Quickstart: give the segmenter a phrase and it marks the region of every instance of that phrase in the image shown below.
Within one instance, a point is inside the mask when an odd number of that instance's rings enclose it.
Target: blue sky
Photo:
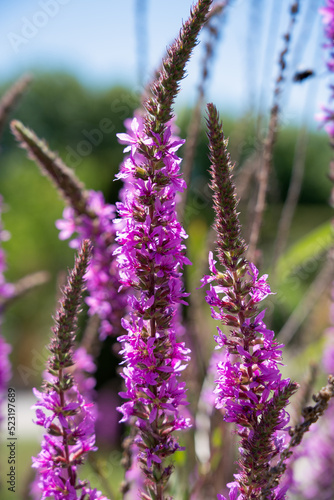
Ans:
[[[34,68],[67,70],[78,76],[86,85],[107,86],[114,83],[122,83],[132,86],[137,84],[137,52],[135,22],[135,0],[15,0],[8,2],[0,0],[0,69],[1,79],[11,78]],[[231,0],[218,49],[211,81],[208,89],[207,100],[213,100],[224,112],[241,114],[249,108],[252,97],[262,95],[265,108],[270,106],[274,78],[277,73],[278,50],[282,47],[282,35],[288,24],[288,10],[291,0],[255,0],[258,9],[252,10],[253,0]],[[298,18],[302,21],[307,14],[306,9],[313,9],[314,14],[308,24],[301,22],[296,31],[294,40],[299,46],[298,55],[293,57],[293,66],[316,68],[319,77],[299,85],[294,85],[294,90],[283,98],[285,112],[284,120],[288,122],[300,119],[307,99],[307,114],[309,121],[322,102],[326,103],[328,81],[321,51],[321,22],[317,15],[317,7],[322,4],[322,0],[308,0],[301,3],[304,9]],[[147,8],[146,22],[142,29],[148,43],[145,73],[147,80],[158,65],[166,47],[178,32],[182,21],[188,17],[191,0],[146,0]],[[199,63],[203,50],[200,45],[195,51],[191,62],[188,66],[188,77],[183,83],[178,103],[192,105],[199,76]],[[272,5],[278,1],[283,5],[282,14],[271,25]],[[262,16],[264,22],[262,31],[250,30],[249,18],[255,21]],[[275,30],[279,36],[276,44],[268,47],[268,30]]]

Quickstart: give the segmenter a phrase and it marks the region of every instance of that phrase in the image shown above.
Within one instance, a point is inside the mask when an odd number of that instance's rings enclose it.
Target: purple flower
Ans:
[[[327,41],[324,45],[324,48],[329,49],[329,56],[327,62],[327,66],[328,70],[332,73],[334,72],[334,4],[333,0],[326,0],[325,7],[319,9],[320,14],[322,14],[323,18],[324,27],[324,31]],[[322,112],[316,115],[316,119],[322,122],[326,131],[331,139],[334,137],[334,109],[327,106],[322,108]],[[334,89],[333,85],[330,85],[331,97],[332,101],[334,94]]]
[[[75,232],[77,236],[70,241],[71,248],[79,248],[82,239],[89,239],[94,243],[92,259],[88,268],[86,278],[88,295],[86,299],[89,309],[89,316],[97,314],[101,320],[100,329],[100,337],[103,341],[110,334],[117,336],[123,333],[120,322],[126,303],[126,292],[120,289],[120,285],[116,263],[113,253],[116,247],[114,241],[116,231],[113,222],[115,214],[115,206],[105,203],[102,192],[89,191],[86,203],[86,213],[78,215],[72,207],[66,207],[63,213],[63,219],[56,221],[56,227],[60,230],[59,239],[69,239]],[[89,217],[88,213],[94,215]]]
[[[119,415],[116,409],[119,403],[119,397],[116,391],[113,387],[107,386],[100,389],[97,393],[97,398],[96,405],[98,409],[96,424],[96,430],[97,440],[101,442],[113,443],[116,445],[119,434],[119,423],[118,425]]]
[[[94,374],[96,370],[96,366],[92,355],[88,354],[86,350],[83,346],[78,346],[80,347],[76,348],[73,354],[74,368],[72,374],[74,378],[80,394],[84,395],[85,399],[92,402],[95,398],[95,392],[94,390],[96,382],[95,378],[91,375]]]
[[[11,346],[7,343],[5,341],[2,335],[0,335],[0,406],[2,406],[7,396],[8,383],[11,378],[11,365],[9,359],[9,355],[11,351]],[[0,413],[0,424],[3,419],[2,413]]]
[[[6,259],[6,255],[4,251],[1,246],[1,242],[6,241],[10,238],[10,234],[4,228],[3,230],[2,222],[1,218],[4,207],[3,199],[0,194],[0,315],[2,312],[2,305],[5,300],[13,296],[14,292],[14,286],[6,281],[3,273],[7,270]]]
[[[144,489],[144,484],[143,477],[137,458],[139,451],[137,445],[133,441],[129,448],[128,453],[130,454],[130,458],[131,462],[125,473],[126,489],[124,493],[124,500],[132,500],[139,497],[140,491]]]
[[[328,46],[332,48],[334,47],[334,1],[332,0],[327,0],[326,5],[326,6],[319,9],[319,11],[323,16],[323,22],[325,26],[325,33],[329,41],[329,42]]]
[[[122,202],[117,204],[120,217],[116,241],[120,244],[116,252],[122,284],[133,289],[134,293],[129,296],[128,303],[132,310],[127,320],[122,323],[128,334],[120,338],[123,345],[121,353],[126,363],[123,373],[126,390],[119,395],[129,400],[119,408],[123,415],[122,421],[128,421],[130,417],[136,416],[139,431],[138,442],[138,460],[145,468],[146,476],[151,477],[158,470],[168,478],[170,471],[163,467],[164,458],[180,448],[171,432],[187,427],[190,423],[181,416],[180,407],[186,404],[184,383],[180,383],[178,379],[188,360],[189,350],[176,339],[175,324],[179,304],[186,303],[181,278],[182,265],[190,263],[184,254],[185,247],[183,241],[187,236],[176,217],[175,203],[176,193],[184,187],[179,171],[180,160],[175,153],[184,141],[172,136],[170,125],[166,126],[162,137],[155,133],[151,138],[145,133],[142,125],[136,116],[128,126],[132,132],[118,135],[122,143],[130,146],[124,150],[131,153],[123,163],[118,177],[124,180]],[[152,437],[152,429],[156,429],[156,436]],[[153,445],[148,446],[147,436]],[[165,428],[167,432],[162,432],[159,428]]]
[[[228,483],[227,485],[230,491],[229,492],[229,498],[227,499],[224,495],[218,494],[217,496],[217,500],[243,500],[243,499],[242,495],[239,495],[239,490],[238,483],[236,482],[231,482],[233,483]]]
[[[88,451],[95,451],[94,419],[90,410],[92,404],[88,404],[73,385],[69,395],[52,391],[45,393],[34,390],[34,394],[39,399],[34,406],[36,410],[36,424],[44,427],[48,433],[44,435],[41,452],[33,460],[33,466],[38,472],[38,484],[42,494],[42,499],[52,496],[56,499],[63,499],[67,493],[70,498],[80,498],[76,489],[77,465],[82,463]]]
[[[1,332],[2,317],[3,311],[3,303],[14,294],[14,289],[13,285],[7,282],[3,273],[7,270],[5,253],[1,246],[1,241],[6,241],[9,237],[9,233],[2,228],[1,216],[3,209],[3,200],[0,194],[0,331]],[[9,355],[11,351],[11,348],[0,333],[0,335],[0,408],[7,394],[8,383],[11,377],[11,365],[9,359]],[[0,424],[3,419],[3,415],[0,412]]]
[[[33,389],[38,402],[34,405],[36,412],[36,424],[42,426],[46,430],[38,456],[33,458],[33,466],[38,472],[31,491],[37,496],[36,488],[42,500],[51,497],[57,500],[71,499],[80,500],[87,497],[91,499],[103,498],[99,492],[90,489],[86,482],[79,481],[77,474],[77,466],[82,464],[88,452],[96,450],[94,429],[95,417],[92,411],[92,403],[86,401],[80,392],[69,370],[73,365],[73,347],[84,277],[91,248],[85,239],[74,268],[69,277],[67,285],[63,291],[63,298],[55,317],[55,324],[49,348],[51,355],[48,361],[48,376],[44,383],[43,392]],[[84,363],[87,368],[87,356]]]

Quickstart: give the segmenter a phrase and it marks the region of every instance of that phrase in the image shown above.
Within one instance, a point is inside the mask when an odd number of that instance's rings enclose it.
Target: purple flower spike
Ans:
[[[94,426],[95,415],[92,409],[92,403],[88,403],[80,393],[69,370],[74,364],[72,351],[83,287],[83,280],[91,250],[89,242],[85,240],[68,280],[68,284],[63,291],[63,297],[55,317],[55,324],[49,348],[51,355],[48,361],[48,372],[42,392],[33,390],[38,402],[33,406],[36,410],[36,418],[35,423],[45,428],[46,432],[43,439],[41,451],[37,457],[33,457],[33,466],[37,471],[37,476],[32,489],[35,498],[39,496],[42,500],[51,497],[57,500],[71,499],[71,500],[93,499],[107,500],[101,493],[91,489],[86,481],[80,481],[77,476],[77,466],[82,464],[88,452],[96,450]]]
[[[1,246],[1,242],[6,241],[10,238],[10,234],[5,230],[3,228],[1,218],[4,206],[2,197],[0,194],[0,314],[2,314],[2,306],[4,301],[14,295],[14,286],[6,281],[3,273],[7,270],[6,260],[6,256],[4,251]],[[1,317],[0,322],[1,324]]]
[[[320,14],[323,16],[324,32],[325,36],[327,40],[324,46],[325,49],[329,49],[329,54],[327,62],[327,66],[328,70],[332,73],[334,72],[334,4],[333,0],[326,0],[324,7],[319,9]],[[332,142],[334,139],[334,111],[333,106],[322,106],[322,112],[316,115],[316,119],[322,123]],[[330,85],[331,96],[330,101],[332,101],[334,94],[334,86]]]
[[[188,294],[184,292],[181,279],[183,264],[191,264],[186,257],[183,241],[187,236],[176,216],[176,195],[187,187],[180,175],[180,159],[175,153],[184,142],[173,137],[170,121],[172,117],[172,105],[178,90],[179,81],[184,77],[185,66],[196,43],[197,36],[204,22],[212,0],[198,0],[189,19],[183,26],[179,37],[167,52],[158,80],[153,83],[150,89],[150,96],[145,103],[146,113],[142,120],[138,115],[127,125],[128,133],[118,135],[120,142],[126,146],[124,151],[129,154],[122,164],[118,177],[125,182],[120,201],[117,205],[119,215],[117,239],[119,247],[116,251],[121,284],[131,289],[128,301],[130,313],[122,323],[128,334],[120,338],[125,366],[123,373],[126,388],[120,395],[127,400],[119,409],[123,416],[121,421],[128,422],[134,420],[138,429],[136,444],[138,448],[138,460],[144,473],[147,493],[141,492],[141,499],[163,500],[165,487],[172,470],[172,465],[165,465],[165,459],[181,448],[172,433],[190,426],[189,420],[182,416],[181,409],[186,403],[184,384],[179,382],[179,378],[189,359],[189,351],[177,338],[177,319],[180,304],[186,304],[185,298]]]
[[[180,160],[175,154],[175,141],[169,142],[171,136],[169,126],[164,135],[164,141],[150,139],[138,126],[135,117],[136,143],[133,136],[121,134],[121,142],[131,144],[131,154],[122,165],[120,175],[125,181],[126,188],[123,192],[123,202],[117,205],[121,216],[117,240],[121,245],[116,251],[120,273],[120,282],[135,289],[135,294],[128,297],[132,311],[128,319],[123,321],[123,326],[129,333],[120,339],[123,344],[122,354],[127,365],[123,372],[127,390],[120,395],[128,400],[119,410],[123,413],[122,421],[128,421],[130,417],[136,416],[139,431],[138,442],[138,459],[149,481],[155,482],[154,476],[160,475],[159,483],[165,484],[172,469],[163,465],[164,459],[180,447],[171,435],[172,431],[184,428],[189,425],[180,412],[180,407],[186,404],[185,387],[178,379],[189,358],[189,352],[182,343],[177,341],[174,326],[178,305],[184,303],[187,295],[183,290],[181,278],[182,265],[190,263],[184,254],[183,240],[187,236],[177,220],[175,206],[175,198],[178,186]]]
[[[115,214],[115,207],[105,202],[102,193],[91,190],[87,194],[87,198],[85,202],[85,212],[78,214],[73,207],[66,207],[63,213],[63,219],[56,221],[56,227],[60,230],[59,239],[67,239],[77,232],[77,236],[70,241],[70,247],[78,249],[83,239],[90,239],[94,244],[91,262],[88,268],[86,278],[88,295],[86,299],[89,309],[89,316],[97,314],[101,320],[100,329],[100,337],[102,341],[111,334],[117,336],[124,332],[121,327],[120,320],[126,305],[126,295],[125,290],[119,290],[120,285],[116,263],[113,253],[116,247],[114,240],[116,231],[113,222]]]
[[[5,342],[4,338],[0,334],[0,406],[2,406],[4,401],[7,396],[8,383],[11,378],[11,365],[9,359],[9,355],[11,351],[11,346]],[[0,425],[3,418],[2,412],[0,413]]]
[[[212,254],[208,257],[211,274],[202,280],[203,285],[210,284],[210,289],[207,293],[207,302],[211,305],[212,317],[221,321],[229,333],[224,333],[219,329],[215,338],[219,347],[224,349],[224,356],[217,366],[216,408],[223,410],[225,421],[235,423],[240,440],[239,473],[235,475],[235,481],[227,486],[230,488],[229,500],[262,499],[261,493],[267,484],[268,472],[272,461],[281,451],[281,441],[278,437],[288,424],[289,417],[284,409],[297,386],[288,379],[282,379],[279,369],[281,362],[281,346],[276,343],[273,332],[266,327],[263,321],[264,311],[258,312],[258,303],[271,294],[266,275],[259,277],[258,269],[244,258],[246,246],[241,236],[237,212],[237,201],[231,175],[232,166],[226,149],[227,145],[216,108],[211,104],[208,104],[208,126],[209,130],[212,188],[214,192],[215,228],[217,235],[217,253],[223,272],[218,271]],[[269,500],[284,498],[278,491],[275,484],[265,498]],[[222,494],[217,498],[226,499]]]
[[[3,209],[3,200],[0,194],[0,328],[1,330],[3,307],[3,303],[14,294],[14,289],[13,284],[7,283],[3,273],[7,269],[5,253],[1,247],[1,242],[6,241],[9,237],[9,233],[3,229],[1,221],[1,216]],[[11,377],[11,365],[9,359],[9,355],[11,351],[11,347],[5,340],[0,333],[0,408],[7,394],[8,383]],[[0,424],[3,419],[3,416],[0,412]]]

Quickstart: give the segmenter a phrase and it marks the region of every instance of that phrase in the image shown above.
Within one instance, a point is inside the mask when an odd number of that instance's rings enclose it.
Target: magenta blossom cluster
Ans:
[[[95,398],[95,389],[96,381],[94,375],[93,375],[96,371],[96,365],[93,356],[87,352],[84,346],[80,346],[75,349],[73,354],[74,368],[72,374],[81,395],[83,395],[87,401],[93,401]]]
[[[222,274],[216,269],[212,254],[210,254],[210,269],[212,274],[203,279],[204,284],[210,282],[210,287],[206,299],[211,307],[212,317],[233,328],[233,336],[228,336],[218,327],[218,336],[214,336],[218,347],[224,349],[224,359],[217,364],[218,376],[215,389],[216,399],[215,404],[216,408],[223,411],[225,421],[237,424],[238,435],[242,438],[240,451],[243,458],[239,461],[240,473],[235,475],[236,481],[228,485],[230,489],[229,500],[247,500],[248,492],[254,490],[252,498],[256,498],[264,484],[253,470],[254,478],[250,477],[252,467],[261,467],[256,462],[258,452],[262,459],[262,471],[258,476],[263,476],[273,460],[283,451],[285,443],[284,433],[289,421],[289,416],[284,408],[280,408],[273,422],[269,420],[266,424],[272,433],[261,444],[260,439],[264,433],[265,417],[272,412],[274,403],[291,385],[290,379],[282,379],[279,367],[281,364],[282,346],[275,341],[273,331],[269,330],[263,322],[265,310],[252,317],[235,316],[230,313],[235,309],[235,299],[243,309],[250,310],[271,293],[265,276],[258,278],[258,270],[250,263],[249,278],[243,285],[244,291],[248,289],[248,296],[237,297],[235,290],[220,285]],[[275,499],[284,498],[285,491],[278,488],[270,498]],[[224,281],[228,275],[232,282],[235,278],[227,270]],[[220,500],[226,500],[225,496],[219,495]],[[256,485],[250,483],[250,478]]]
[[[126,134],[118,134],[119,143],[124,144],[124,136],[132,139],[134,145],[136,143],[137,139],[145,135],[144,128],[145,124],[143,111],[139,109],[135,111],[133,118],[128,118],[123,122],[126,129]],[[129,171],[125,177],[120,172],[117,177],[118,178],[123,180],[123,186],[119,193],[119,199],[124,203],[129,196],[133,186],[135,185],[135,181]],[[184,325],[182,323],[182,303],[176,304],[176,310],[173,319],[173,326],[178,337],[184,335],[185,331]],[[169,139],[170,143],[183,145],[184,141],[179,136],[179,129],[175,122],[177,116],[173,116],[171,120],[168,121],[167,125],[170,129],[171,134]],[[175,206],[177,210],[181,199],[179,195],[179,191],[175,191]],[[126,156],[124,162],[131,161],[131,154]],[[123,152],[131,152],[133,148],[127,147]]]
[[[132,290],[128,300],[131,311],[127,319],[122,320],[127,334],[120,338],[123,345],[122,353],[126,366],[123,371],[126,389],[121,395],[128,400],[119,408],[123,415],[122,421],[128,421],[134,416],[139,432],[136,438],[136,443],[140,452],[138,458],[147,477],[160,476],[158,482],[165,483],[170,473],[170,467],[163,469],[163,459],[180,448],[171,432],[189,427],[189,421],[182,416],[180,409],[185,403],[185,384],[179,381],[180,374],[187,364],[189,352],[182,343],[177,341],[174,325],[174,320],[179,304],[186,304],[181,277],[181,271],[184,264],[191,264],[185,255],[185,247],[182,242],[187,236],[177,219],[175,207],[176,192],[184,190],[185,184],[180,175],[180,158],[175,154],[184,141],[172,137],[170,124],[166,126],[162,137],[158,134],[146,135],[141,122],[135,117],[130,124],[131,134],[118,134],[119,141],[127,145],[124,151],[129,154],[122,164],[118,178],[125,179],[127,188],[123,194],[123,202],[116,204],[120,216],[116,241],[120,244],[116,252],[121,283]]]
[[[122,333],[121,320],[126,304],[126,293],[119,290],[120,285],[116,263],[113,253],[116,247],[114,242],[115,234],[115,228],[113,221],[115,214],[115,207],[105,202],[102,193],[90,190],[86,204],[86,211],[95,215],[91,217],[86,214],[78,215],[71,206],[64,208],[63,219],[56,221],[56,227],[60,230],[59,239],[70,239],[75,232],[76,236],[70,242],[70,247],[78,249],[83,239],[90,239],[94,244],[92,258],[87,273],[87,287],[88,295],[85,300],[89,307],[89,316],[98,315],[101,320],[100,331],[101,341],[111,334],[117,336]]]
[[[36,458],[33,458],[33,466],[38,472],[37,484],[40,490],[41,499],[51,497],[57,500],[70,499],[87,499],[92,500],[105,498],[98,492],[89,488],[83,483],[77,482],[77,466],[82,463],[88,452],[96,450],[95,445],[94,420],[91,410],[91,403],[87,404],[76,388],[72,386],[69,397],[64,399],[57,391],[40,392],[35,389],[34,393],[38,400],[34,407],[36,411],[36,424],[42,426],[46,431],[41,446],[41,451]],[[64,444],[64,436],[66,436],[66,442],[76,444]],[[67,467],[67,463],[72,464]]]
[[[138,140],[145,135],[145,118],[142,109],[137,109],[134,113],[134,117],[128,118],[124,121],[124,126],[126,130],[126,134],[117,134],[118,139],[121,144],[130,144],[122,151],[125,153],[129,152],[130,154],[126,156],[122,164],[130,160],[133,149]],[[119,192],[119,199],[124,202],[128,193],[132,188],[134,178],[131,177],[131,172],[127,171],[126,175],[122,175],[122,170],[116,177],[123,181],[123,186]],[[170,142],[173,143],[182,145],[185,141],[179,138],[179,129],[175,122],[177,116],[173,116],[171,120],[168,121],[167,125],[170,130]],[[176,203],[179,201],[178,196],[178,191],[175,194],[175,199]]]
[[[259,416],[270,400],[271,391],[279,391],[288,385],[289,379],[282,380],[279,367],[282,353],[281,348],[274,339],[274,332],[268,329],[263,322],[265,311],[260,312],[253,318],[245,318],[240,325],[240,319],[229,314],[229,308],[233,309],[230,288],[218,285],[211,284],[206,296],[206,300],[211,307],[211,314],[213,318],[222,322],[222,324],[242,329],[245,335],[247,331],[251,332],[252,339],[257,338],[250,346],[244,346],[228,338],[221,329],[217,328],[218,334],[215,338],[219,348],[224,348],[226,353],[224,361],[218,364],[218,378],[216,390],[216,409],[225,408],[225,421],[234,422],[242,426],[247,423],[249,419],[255,415]],[[249,290],[247,306],[249,309],[266,298],[270,293],[270,287],[266,281],[267,275],[260,277],[258,271],[254,265],[250,263],[249,280],[246,285]],[[210,252],[209,263],[211,274],[202,280],[203,284],[216,282],[219,278],[212,252]],[[282,411],[280,426],[276,428],[282,428],[287,424],[289,417]],[[244,385],[251,373],[251,383]],[[240,357],[242,361],[236,361],[236,356]],[[232,283],[234,277],[229,273]]]
[[[318,10],[323,15],[323,21],[325,28],[325,33],[327,40],[326,47],[331,50],[330,57],[327,63],[328,68],[332,73],[334,70],[334,0],[326,0],[326,5]]]
[[[33,466],[36,470],[37,474],[32,490],[36,499],[38,489],[41,500],[51,497],[57,500],[107,500],[95,489],[91,489],[87,481],[80,481],[77,475],[77,469],[86,457],[88,452],[96,450],[94,425],[95,417],[92,411],[92,403],[86,401],[80,392],[71,372],[74,366],[73,355],[74,342],[77,326],[77,318],[79,311],[84,284],[84,277],[91,251],[89,241],[85,240],[76,259],[74,268],[70,273],[67,284],[63,291],[63,296],[55,316],[55,325],[52,330],[53,334],[48,348],[50,352],[47,365],[47,375],[45,379],[42,392],[33,389],[38,401],[34,406],[36,410],[36,424],[43,427],[45,431],[40,452],[37,457],[33,457]]]
[[[1,408],[7,396],[8,384],[11,378],[11,365],[9,359],[9,355],[11,351],[11,346],[6,342],[0,333],[0,406]],[[3,419],[2,413],[0,411],[0,424]]]
[[[14,286],[6,281],[4,274],[6,270],[6,256],[4,251],[1,246],[1,241],[6,241],[9,237],[9,233],[3,229],[1,222],[1,216],[3,209],[3,200],[0,194],[0,329],[1,329],[3,309],[3,305],[6,300],[13,296],[14,292]],[[9,381],[11,377],[11,367],[9,359],[9,355],[11,351],[11,348],[0,333],[0,407],[6,394]],[[0,412],[0,421],[3,419],[2,415]]]
[[[73,356],[73,365],[68,369],[68,373],[72,376],[75,382],[75,390],[79,392],[86,402],[88,404],[96,400],[96,394],[95,390],[96,380],[93,375],[96,371],[97,368],[92,355],[88,353],[85,347],[79,345],[73,351],[72,358]],[[43,373],[43,379],[49,383],[54,383],[54,377],[46,369]],[[91,404],[91,411],[96,418],[97,407],[96,404]],[[72,395],[75,399],[75,394]]]
[[[272,404],[274,396],[279,396],[290,384],[290,379],[282,379],[280,371],[282,348],[274,339],[274,332],[268,329],[264,323],[264,310],[252,317],[243,317],[241,312],[239,317],[231,314],[234,309],[235,300],[241,301],[236,295],[236,290],[219,285],[222,275],[216,268],[212,253],[210,253],[209,264],[211,275],[206,277],[202,280],[203,284],[210,283],[210,289],[207,293],[206,299],[211,308],[212,317],[233,328],[234,333],[239,330],[238,338],[230,338],[217,326],[218,334],[215,338],[218,348],[222,348],[224,352],[224,359],[218,362],[217,369],[218,376],[215,390],[216,398],[215,407],[223,411],[225,421],[236,423],[239,435],[245,440],[251,440],[256,434],[256,428]],[[245,310],[252,310],[256,305],[267,297],[271,292],[267,281],[267,275],[260,277],[258,271],[254,265],[250,263],[247,280],[243,285],[244,290],[248,291],[247,296],[243,296],[240,306]],[[268,465],[282,450],[284,445],[284,440],[279,432],[285,429],[289,421],[289,416],[283,408],[279,413],[272,438],[272,446],[271,455],[266,457]],[[247,499],[245,495],[241,494],[240,481],[230,484],[230,499]],[[232,273],[226,270],[224,280],[229,277],[232,284],[235,279]],[[226,498],[221,495],[221,499]]]
[[[75,451],[79,465],[89,451],[95,451],[95,427],[98,416],[97,408],[93,401],[95,397],[94,389],[96,381],[92,375],[96,370],[96,366],[91,355],[81,346],[73,351],[73,365],[64,373],[73,377],[75,384],[64,395],[64,400],[66,411],[73,410],[73,416],[67,420],[61,417],[59,404],[61,398],[56,390],[46,395],[34,389],[34,393],[38,400],[34,407],[36,411],[36,418],[35,423],[44,427],[48,434],[52,434],[56,428],[61,429],[61,421],[69,429],[76,440],[75,446],[70,449],[73,458]],[[41,500],[41,491],[48,497],[58,489],[60,498],[70,498],[77,499],[75,488],[69,479],[70,474],[65,473],[66,481],[60,471],[54,468],[54,458],[59,452],[60,444],[59,435],[50,439],[47,434],[42,441],[41,447],[42,449],[38,456],[34,458],[32,467],[36,469],[37,474],[30,487],[30,494],[34,500]],[[81,493],[80,500],[99,499],[105,499],[97,491],[85,486]],[[42,373],[44,380],[51,385],[57,383],[57,378],[46,370]],[[71,471],[72,478],[76,476],[76,468],[72,464]],[[53,470],[50,476],[48,467]],[[67,433],[68,440],[71,434]],[[56,475],[58,480],[53,480]]]
[[[323,48],[329,49],[329,56],[327,62],[327,66],[328,70],[332,73],[334,72],[334,0],[326,0],[325,6],[319,9],[319,12],[323,15],[324,30],[325,36],[327,40]],[[323,106],[321,112],[316,115],[317,120],[323,123],[324,127],[328,134],[331,139],[334,139],[334,111],[333,107]],[[333,100],[334,96],[334,86],[330,84],[331,100]]]

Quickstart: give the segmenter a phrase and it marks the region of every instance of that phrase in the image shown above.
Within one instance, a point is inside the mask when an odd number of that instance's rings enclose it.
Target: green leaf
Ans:
[[[333,229],[331,221],[328,221],[314,230],[310,232],[305,236],[301,238],[279,259],[277,267],[277,275],[280,282],[284,281],[296,268],[301,266],[310,260],[318,257],[328,249],[333,243]]]

